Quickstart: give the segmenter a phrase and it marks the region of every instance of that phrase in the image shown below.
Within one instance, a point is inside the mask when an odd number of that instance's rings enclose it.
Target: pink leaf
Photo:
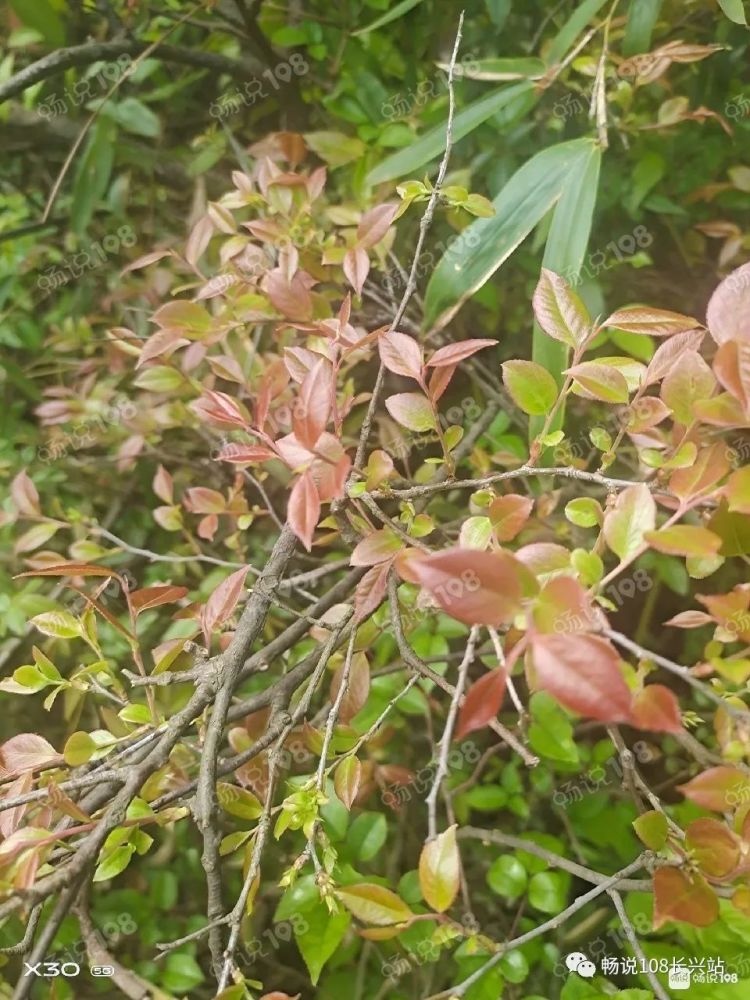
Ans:
[[[658,684],[651,684],[646,686],[633,699],[631,723],[638,728],[658,732],[682,733],[683,729],[678,702],[674,693],[665,686]]]
[[[343,269],[346,277],[359,296],[361,295],[362,289],[369,273],[370,265],[368,254],[365,250],[358,246],[350,249],[346,252],[343,263]]]
[[[523,568],[510,554],[503,552],[492,553],[469,549],[454,548],[410,562],[409,569],[417,581],[430,592],[442,610],[463,623],[498,626],[511,623],[521,606]]]
[[[210,644],[211,635],[214,629],[229,619],[233,612],[240,598],[248,570],[246,565],[228,577],[216,588],[201,612],[200,621],[207,649]]]
[[[364,575],[357,586],[355,594],[355,621],[359,622],[364,620],[376,610],[382,602],[385,596],[388,577],[392,564],[392,559],[374,566]]]
[[[425,432],[435,429],[435,418],[432,408],[428,399],[419,393],[401,393],[389,397],[385,402],[386,408],[396,422],[410,430],[417,432]]]
[[[13,480],[10,487],[11,496],[18,511],[21,515],[35,516],[41,513],[38,491],[26,472],[22,469]]]
[[[174,603],[186,595],[188,591],[186,587],[170,585],[158,585],[134,591],[129,595],[129,602],[131,607],[136,615],[144,611],[169,603]]]
[[[710,334],[718,344],[733,340],[744,342],[750,342],[750,263],[746,263],[724,279],[714,292],[710,300],[707,311],[707,322]]]
[[[230,443],[224,446],[218,454],[218,459],[233,463],[253,463],[265,461],[277,457],[274,452],[267,448],[260,446],[247,446]]]
[[[308,551],[310,551],[314,533],[320,514],[320,501],[316,486],[309,469],[296,481],[292,489],[288,506],[288,520],[293,531]]]
[[[222,425],[237,427],[248,429],[250,425],[248,414],[242,406],[228,395],[222,392],[206,389],[201,397],[190,404],[190,408],[200,417]]]
[[[487,673],[471,686],[460,710],[459,719],[454,738],[461,739],[469,733],[482,728],[492,721],[500,710],[503,701],[506,684],[506,673],[504,668],[497,668]]]
[[[491,339],[470,339],[448,345],[435,351],[427,363],[428,367],[442,367],[455,365],[486,347],[495,346],[497,342]]]
[[[152,487],[154,492],[165,504],[173,504],[173,482],[170,473],[160,464],[154,477]]]
[[[294,410],[302,413],[294,418],[294,433],[303,446],[309,449],[314,449],[327,423],[331,409],[333,386],[332,366],[322,357],[305,377],[301,386],[297,405]]]
[[[369,566],[390,560],[404,545],[397,535],[386,527],[367,536],[358,543],[351,556],[350,562],[351,566]]]
[[[564,707],[581,715],[607,722],[628,722],[631,714],[631,695],[620,670],[618,654],[609,641],[601,637],[587,634],[536,635],[532,642],[533,658],[533,670],[538,686],[546,690]]]
[[[437,403],[447,389],[456,370],[456,366],[442,366],[433,369],[429,380],[428,391],[429,395],[433,402]]]
[[[421,381],[422,365],[422,354],[419,344],[411,337],[396,331],[391,331],[380,337],[378,343],[381,361],[393,373],[406,376]]]
[[[385,203],[370,210],[362,217],[357,230],[357,239],[360,246],[367,249],[376,245],[385,235],[391,225],[399,207],[397,203]]]
[[[62,760],[61,756],[47,740],[34,733],[23,733],[13,737],[0,746],[0,776],[5,777],[35,770],[44,765]]]

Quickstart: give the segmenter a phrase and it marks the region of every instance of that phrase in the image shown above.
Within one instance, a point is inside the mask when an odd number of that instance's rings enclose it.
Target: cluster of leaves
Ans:
[[[621,918],[593,901],[577,924],[575,898],[639,857],[643,876],[624,901],[644,959],[711,955],[739,962],[750,927],[747,683],[750,672],[750,480],[746,439],[750,421],[749,264],[722,280],[703,314],[713,280],[747,257],[748,181],[738,146],[747,129],[740,68],[747,44],[739,7],[633,0],[622,14],[598,0],[559,6],[489,1],[467,17],[455,76],[454,165],[439,192],[425,174],[445,150],[448,95],[442,76],[459,11],[433,0],[360,4],[353,15],[312,0],[300,14],[268,4],[213,5],[175,26],[182,12],[122,3],[109,12],[134,37],[235,61],[252,74],[302,52],[310,70],[235,118],[217,123],[208,109],[235,78],[219,64],[171,71],[157,44],[108,97],[44,122],[51,163],[63,166],[52,136],[97,111],[60,205],[69,215],[64,238],[22,234],[4,250],[1,338],[18,352],[4,369],[6,450],[0,456],[9,486],[0,525],[14,552],[0,579],[7,669],[0,690],[15,722],[0,750],[0,933],[11,946],[37,918],[56,930],[47,954],[88,936],[85,915],[133,914],[140,934],[109,945],[118,962],[117,986],[156,996],[214,996],[217,954],[205,947],[213,829],[225,905],[238,935],[224,1000],[302,995],[425,996],[438,989],[469,998],[601,997],[629,984],[625,977],[565,978],[560,958]],[[75,22],[51,4],[15,5],[0,88],[12,77],[22,51],[111,36],[111,23],[87,10]],[[40,270],[137,218],[141,249],[37,302]],[[216,748],[215,816],[196,806],[223,673],[238,662]],[[59,83],[53,76],[30,88],[6,114],[20,136]],[[19,193],[12,165],[1,195],[12,229],[36,223],[40,205]],[[92,887],[57,925],[55,895],[82,858]],[[263,578],[287,526],[299,544],[279,577]],[[425,205],[437,228],[408,272]],[[623,785],[588,787],[588,775],[619,762]],[[98,77],[100,62],[66,68],[66,89]],[[735,987],[692,987],[703,998],[744,996],[746,972]],[[660,998],[661,972],[620,995]],[[28,152],[32,183],[49,188],[48,161]],[[270,605],[247,643],[247,616],[267,591]],[[639,227],[649,235],[623,256],[616,238]],[[144,775],[124,806],[116,796],[130,772]],[[594,137],[584,113],[569,113],[571,96],[594,107]],[[584,276],[587,246],[604,248],[595,273]],[[158,140],[175,154],[168,166],[142,140]],[[189,938],[156,962],[156,943]],[[84,987],[58,981],[55,996],[79,995]],[[0,974],[11,983],[20,957],[9,955]],[[396,121],[382,110],[405,90]],[[98,429],[79,446],[79,423]]]

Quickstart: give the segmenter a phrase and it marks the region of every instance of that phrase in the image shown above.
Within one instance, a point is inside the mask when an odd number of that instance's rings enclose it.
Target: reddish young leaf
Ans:
[[[596,624],[596,616],[592,605],[584,589],[576,579],[565,574],[551,578],[545,583],[535,601],[533,609],[533,619],[535,627],[541,632],[555,634],[592,631]]]
[[[129,602],[131,607],[136,615],[144,611],[169,603],[174,603],[186,595],[188,591],[187,587],[168,585],[158,585],[134,591],[129,594]]]
[[[667,732],[678,733],[683,731],[678,701],[674,693],[665,686],[658,684],[650,684],[643,688],[633,699],[631,723],[638,728],[658,732]]]
[[[93,576],[100,577],[112,577],[123,583],[123,577],[111,568],[93,564],[74,562],[66,562],[17,574],[13,579],[35,576],[58,576],[81,577]]]
[[[286,270],[280,266],[264,275],[262,287],[274,308],[283,316],[294,321],[304,323],[311,321],[314,313],[313,300],[310,290],[316,282],[308,273],[299,270],[290,278]]]
[[[310,551],[313,537],[320,515],[321,504],[312,473],[308,470],[299,477],[292,488],[288,505],[288,520],[293,531],[308,551]]]
[[[381,604],[385,596],[388,576],[394,561],[390,560],[374,566],[364,575],[357,586],[355,594],[355,621],[361,622],[371,615]]]
[[[309,449],[314,449],[327,423],[331,411],[333,386],[333,375],[330,363],[326,360],[321,358],[305,377],[301,386],[295,413],[300,412],[299,416],[294,417],[294,434],[303,446]]]
[[[460,859],[456,839],[456,829],[455,824],[425,844],[420,854],[419,867],[419,882],[425,901],[435,912],[442,913],[449,909],[458,894],[460,882]]]
[[[694,330],[671,337],[659,346],[651,359],[644,377],[644,385],[650,385],[663,379],[672,369],[675,364],[686,351],[698,351],[705,335],[703,330]]]
[[[563,706],[581,715],[607,722],[626,722],[630,719],[631,696],[620,669],[618,654],[609,641],[599,636],[573,633],[552,635],[537,635],[532,639],[533,671],[538,687],[545,689]]]
[[[435,429],[435,417],[428,399],[419,393],[402,393],[391,396],[385,400],[386,408],[395,421],[410,430],[417,432],[425,432]]]
[[[694,405],[699,401],[710,399],[716,388],[716,380],[710,368],[702,356],[695,351],[686,351],[681,354],[662,383],[661,398],[672,411],[676,421],[686,426],[694,420]]]
[[[531,498],[516,494],[509,494],[496,498],[489,504],[488,513],[496,539],[500,542],[509,541],[516,537],[526,523],[530,515],[534,502]]]
[[[152,483],[152,488],[155,494],[166,504],[171,504],[174,502],[173,491],[173,482],[170,473],[160,464],[158,467]]]
[[[317,354],[305,348],[295,347],[286,347],[284,350],[284,362],[289,374],[294,381],[301,384],[306,376],[318,362],[321,354]]]
[[[604,327],[615,328],[631,333],[661,337],[669,336],[701,327],[700,322],[692,317],[672,312],[666,310],[640,306],[632,306],[618,310],[612,314],[600,325]]]
[[[502,705],[506,684],[506,672],[504,668],[499,667],[485,674],[469,688],[461,708],[454,736],[455,739],[461,739],[469,733],[483,728],[495,719]]]
[[[245,445],[230,443],[222,448],[218,455],[220,460],[238,464],[255,463],[269,460],[277,457],[275,453],[268,448],[262,446],[252,445]]]
[[[16,475],[11,484],[10,489],[11,497],[19,514],[30,516],[37,516],[41,514],[39,495],[36,488],[26,472],[23,470]]]
[[[334,788],[338,797],[349,811],[356,797],[360,786],[362,771],[361,763],[356,756],[348,756],[336,768],[334,779]]]
[[[469,339],[450,344],[435,351],[427,362],[427,367],[452,367],[488,346],[496,346],[497,341],[490,339]]]
[[[359,651],[353,655],[348,682],[347,689],[342,699],[339,716],[342,723],[348,724],[352,719],[364,706],[368,698],[370,687],[370,669],[368,660],[364,652]],[[330,697],[332,702],[337,698],[340,687],[343,669],[343,665],[336,672],[331,682],[331,688]]]
[[[682,628],[695,628],[709,624],[713,624],[713,619],[708,615],[703,612],[695,610],[690,610],[679,613],[663,623],[666,625]]]
[[[444,366],[433,369],[428,384],[428,393],[431,400],[436,403],[440,399],[447,389],[456,370],[456,366]]]
[[[738,402],[744,414],[750,416],[750,340],[742,342],[738,341],[728,341],[721,345],[715,356],[713,363],[713,370],[720,383]]]
[[[346,277],[358,295],[361,295],[362,289],[369,273],[370,263],[367,252],[361,247],[358,246],[347,250],[343,263],[343,269]]]
[[[716,444],[709,447],[703,448],[699,451],[695,461],[691,466],[674,471],[669,482],[669,490],[681,500],[688,500],[700,495],[714,488],[729,470],[729,463],[727,457],[727,449],[725,445]]]
[[[644,538],[651,547],[664,554],[700,558],[715,555],[721,547],[722,541],[720,537],[704,527],[678,524],[655,531],[646,532]]]
[[[158,357],[180,346],[188,345],[190,341],[183,337],[181,329],[161,329],[148,338],[144,343],[135,367],[140,368],[148,361]]]
[[[686,829],[686,845],[701,869],[708,876],[720,878],[726,876],[736,868],[739,862],[741,853],[739,840],[725,824],[713,818],[699,818],[691,822]]]
[[[383,238],[390,227],[400,206],[396,203],[389,202],[376,206],[365,214],[360,221],[357,231],[357,239],[360,246],[366,249],[373,247]]]
[[[368,535],[358,543],[351,556],[350,561],[351,566],[372,566],[390,560],[405,545],[398,536],[388,528],[383,528]]]
[[[185,497],[185,505],[187,509],[194,513],[206,514],[217,513],[222,513],[226,510],[227,502],[223,495],[217,491],[206,487],[193,487],[187,490]]]
[[[4,778],[28,771],[33,771],[49,763],[62,762],[62,757],[46,739],[34,733],[22,733],[13,737],[0,746],[0,777]]]
[[[440,607],[451,616],[465,623],[497,626],[511,623],[521,606],[523,569],[512,555],[504,552],[493,553],[455,548],[418,560],[412,560],[409,567],[416,580],[431,593]]]
[[[589,397],[611,403],[626,403],[629,398],[628,385],[624,376],[617,368],[591,361],[582,363],[567,369],[566,373],[573,376],[576,385],[580,387]]]
[[[662,867],[655,872],[653,877],[654,900],[653,929],[657,930],[669,920],[682,921],[697,927],[707,927],[718,918],[719,910],[718,899],[705,880],[699,876],[692,876],[675,867]]]
[[[206,389],[199,399],[190,404],[190,407],[198,416],[224,426],[238,427],[249,430],[250,422],[247,412],[241,405],[226,394],[222,392]]]
[[[561,276],[543,267],[533,298],[533,309],[538,323],[548,335],[572,347],[580,346],[586,341],[591,329],[588,311],[578,295]]]
[[[387,332],[378,339],[378,345],[381,360],[385,367],[393,373],[409,377],[421,382],[422,370],[422,350],[415,339],[397,331]]]
[[[731,273],[715,290],[710,300],[707,311],[707,322],[710,334],[718,345],[730,340],[745,342],[750,341],[750,263],[746,263]]]
[[[209,647],[212,633],[215,628],[227,621],[232,614],[241,596],[248,567],[243,567],[225,579],[215,590],[201,611],[200,621],[207,648]]]
[[[700,806],[711,811],[726,812],[750,802],[750,776],[731,766],[720,765],[706,770],[687,783],[676,787],[689,799]]]

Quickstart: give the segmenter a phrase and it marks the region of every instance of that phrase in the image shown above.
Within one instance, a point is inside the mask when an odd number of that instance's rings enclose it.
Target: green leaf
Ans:
[[[573,738],[573,726],[564,711],[548,693],[539,691],[533,694],[530,700],[530,708],[532,723],[529,729],[529,742],[532,749],[539,754],[549,759],[569,763],[577,763],[579,759],[578,751]]]
[[[522,894],[526,888],[528,877],[525,867],[514,854],[502,855],[495,860],[487,872],[486,880],[491,890],[497,894],[512,900]]]
[[[351,33],[352,35],[357,36],[365,35],[382,27],[401,17],[422,2],[422,0],[402,0],[380,17],[366,26]]]
[[[535,908],[545,913],[556,914],[562,911],[566,907],[570,876],[566,873],[555,871],[544,871],[533,875],[529,882],[528,897],[530,904]]]
[[[66,39],[64,23],[52,4],[47,0],[11,0],[11,6],[14,10],[23,24],[34,29],[40,33],[49,45],[58,48],[64,47]]]
[[[164,962],[165,970],[161,979],[161,984],[171,992],[182,995],[190,993],[193,989],[204,981],[205,977],[197,961],[191,955],[183,953],[170,953]]]
[[[30,624],[34,625],[43,634],[56,638],[67,639],[82,636],[82,626],[78,619],[69,613],[62,611],[53,611],[38,615],[30,619]]]
[[[719,0],[719,3],[725,15],[736,24],[747,25],[747,20],[743,0]]]
[[[304,132],[304,140],[317,156],[325,162],[333,169],[344,165],[363,156],[366,150],[366,146],[360,139],[348,136],[343,133],[332,131]]]
[[[609,547],[622,561],[629,558],[643,545],[645,533],[654,530],[656,517],[656,505],[648,487],[644,484],[638,484],[626,488],[618,497],[614,506],[608,510],[604,520],[603,533]]]
[[[534,362],[521,360],[513,360],[502,363],[503,381],[514,402],[527,414],[541,416],[550,411],[558,396],[558,387],[552,375],[542,367]]]
[[[648,52],[651,46],[651,40],[653,29],[659,16],[662,0],[631,0],[623,45],[623,52],[625,56],[631,56],[637,53]]]
[[[252,792],[237,785],[219,781],[217,785],[217,795],[219,803],[223,810],[229,814],[240,818],[252,820],[259,818],[263,810],[262,804]]]
[[[385,843],[387,830],[386,818],[382,813],[366,812],[356,818],[350,827],[347,839],[347,844],[352,850],[356,858],[361,861],[367,861],[373,858]]]
[[[94,103],[101,106],[100,114],[110,119],[126,131],[130,133],[148,138],[158,138],[162,132],[159,118],[144,104],[134,97],[128,97],[116,103],[111,101]]]
[[[318,902],[313,909],[305,909],[304,913],[306,930],[302,931],[294,930],[294,936],[300,952],[309,972],[313,986],[317,984],[322,970],[325,964],[338,948],[351,922],[350,914],[346,911],[331,915],[326,906]]]
[[[548,64],[552,66],[561,61],[576,42],[584,29],[592,19],[604,5],[607,0],[584,0],[584,3],[577,4],[572,14],[562,28],[549,47],[546,54]]]
[[[74,231],[80,235],[84,233],[99,202],[106,192],[114,162],[116,127],[110,119],[101,116],[92,127],[85,151],[80,160],[73,187],[71,211],[71,225]]]
[[[472,102],[455,116],[452,133],[454,143],[460,140],[488,119],[502,111],[506,112],[512,120],[525,112],[537,100],[532,83],[525,81],[509,87],[500,88],[483,97]],[[446,123],[442,122],[408,147],[398,151],[385,159],[368,174],[366,180],[368,184],[373,185],[415,173],[425,164],[439,158],[445,150]]]
[[[92,879],[93,882],[105,881],[114,878],[127,868],[132,856],[135,851],[135,846],[129,843],[120,845],[110,852],[98,865]]]
[[[533,156],[512,177],[494,200],[495,216],[472,223],[450,244],[430,279],[425,296],[425,327],[432,331],[442,329],[474,293],[479,290],[516,249],[561,197],[566,188],[571,186],[570,176],[584,173],[590,186],[590,164],[593,158],[598,163],[600,153],[591,139],[578,139],[553,146]],[[585,236],[580,251],[579,267],[584,254],[588,237],[585,210],[583,214]],[[580,219],[566,215],[566,224],[577,231],[581,229]],[[557,371],[564,367],[565,349],[555,355],[560,362]],[[546,265],[559,272],[568,263],[564,258],[559,267],[545,261]],[[542,360],[542,366],[552,371]]]
[[[72,734],[66,742],[63,755],[66,763],[70,766],[75,767],[87,762],[99,748],[97,744],[89,734],[83,731],[79,731]]]
[[[600,503],[593,498],[585,497],[573,499],[565,506],[565,516],[572,523],[578,526],[587,528],[594,527],[601,523],[603,512]]]
[[[632,824],[639,839],[649,848],[655,851],[661,850],[666,842],[668,831],[667,819],[664,814],[655,810],[651,810],[637,817]]]

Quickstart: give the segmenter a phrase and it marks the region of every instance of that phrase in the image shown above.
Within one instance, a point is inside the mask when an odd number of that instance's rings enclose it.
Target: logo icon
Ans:
[[[596,966],[587,957],[584,953],[578,952],[573,952],[566,955],[565,963],[569,971],[576,972],[584,978],[592,978],[596,973]]]
[[[669,969],[668,983],[669,989],[680,990],[686,990],[690,988],[691,982],[691,969],[677,965]]]

